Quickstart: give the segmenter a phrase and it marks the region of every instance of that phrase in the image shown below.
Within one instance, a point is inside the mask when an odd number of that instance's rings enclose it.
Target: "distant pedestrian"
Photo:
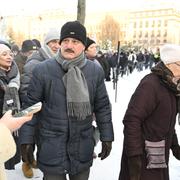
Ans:
[[[14,58],[15,61],[18,67],[20,74],[21,75],[23,71],[23,68],[25,64],[28,57],[30,57],[33,52],[37,50],[37,47],[35,43],[31,40],[25,40],[24,42],[23,40],[22,46],[20,51]]]
[[[36,45],[38,49],[41,48],[41,44],[39,40],[37,39],[32,39],[32,40]]]

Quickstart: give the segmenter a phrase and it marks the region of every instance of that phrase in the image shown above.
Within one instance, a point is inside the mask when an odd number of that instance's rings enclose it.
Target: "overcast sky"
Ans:
[[[76,12],[77,10],[77,0],[27,0],[13,0],[15,1],[9,0],[0,0],[0,5],[1,3],[0,10],[0,15],[8,15],[14,13],[12,14],[17,14],[21,12],[25,13],[37,13],[41,11],[43,9],[47,9],[56,8],[61,9],[65,11],[72,12]],[[178,3],[180,1],[176,0],[86,0],[86,10],[88,14],[88,12],[97,11],[106,11],[114,9],[118,10],[130,8],[130,9],[144,6],[144,4],[146,5],[155,3],[160,4],[160,2],[174,2]]]

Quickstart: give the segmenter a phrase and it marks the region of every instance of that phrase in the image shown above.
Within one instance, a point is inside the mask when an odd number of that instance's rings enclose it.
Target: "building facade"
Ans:
[[[139,11],[130,12],[128,28],[126,32],[126,37],[127,41],[132,43],[132,45],[139,45],[144,47],[155,46],[159,46],[165,43],[171,43],[180,44],[180,11],[177,10],[173,8],[168,8],[164,9],[158,9]]]
[[[153,7],[146,3],[147,8],[143,8],[140,10],[127,11],[127,10],[91,13],[91,12],[86,13],[85,25],[87,29],[88,35],[95,40],[100,45],[103,39],[109,39],[108,35],[102,37],[102,28],[100,25],[107,15],[112,17],[119,24],[119,28],[116,28],[110,23],[107,28],[110,35],[116,34],[114,41],[121,41],[121,45],[141,46],[145,48],[151,47],[155,47],[160,46],[165,43],[171,43],[180,44],[180,12],[176,9],[174,5],[172,6],[166,3],[166,7],[159,3],[159,6],[153,6]],[[17,15],[10,16],[4,17],[0,19],[0,24],[1,34],[8,35],[8,38],[13,39],[19,46],[24,39],[32,39],[36,38],[43,42],[44,34],[51,28],[56,28],[60,30],[63,24],[68,21],[76,20],[77,17],[75,12],[68,13],[58,8],[56,9],[46,10],[36,13],[27,15],[23,12]],[[114,48],[117,43],[114,42]],[[159,1],[157,0],[152,2]]]

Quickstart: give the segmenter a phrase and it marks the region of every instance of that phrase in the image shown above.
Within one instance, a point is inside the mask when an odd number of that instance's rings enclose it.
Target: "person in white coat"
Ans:
[[[13,117],[12,115],[12,111],[10,110],[8,110],[0,120],[0,158],[0,180],[7,180],[4,167],[4,163],[9,159],[15,155],[16,151],[16,145],[14,141],[13,137],[11,133],[19,128],[26,122],[32,119],[32,115],[25,116],[21,117]]]

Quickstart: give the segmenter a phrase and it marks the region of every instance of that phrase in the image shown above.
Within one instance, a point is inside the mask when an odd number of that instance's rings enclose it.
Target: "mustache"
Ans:
[[[74,51],[73,50],[68,48],[69,49],[65,49],[65,52],[74,53]]]

